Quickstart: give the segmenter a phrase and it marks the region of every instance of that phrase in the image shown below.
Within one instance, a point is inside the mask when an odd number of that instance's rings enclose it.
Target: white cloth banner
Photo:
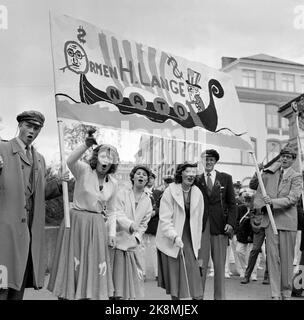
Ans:
[[[252,150],[251,144],[247,135],[237,95],[231,77],[224,73],[196,62],[191,62],[167,52],[126,39],[81,20],[74,19],[64,15],[51,15],[51,31],[56,93],[56,105],[58,118],[65,118],[117,128],[140,131],[157,136],[204,143],[245,150]]]

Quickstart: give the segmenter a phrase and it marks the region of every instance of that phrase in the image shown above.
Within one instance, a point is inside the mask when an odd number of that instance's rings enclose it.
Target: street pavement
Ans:
[[[240,284],[240,277],[235,275],[230,277],[231,278],[226,279],[226,294],[227,300],[270,300],[270,285],[262,285],[263,275],[263,270],[258,270],[258,281],[252,281],[247,284]],[[161,288],[157,287],[157,282],[154,280],[147,280],[145,283],[145,300],[170,300],[170,296],[166,294],[165,290]],[[48,282],[48,276],[46,276],[45,281],[45,287],[40,290],[26,289],[25,293],[24,300],[57,300],[57,298],[50,292],[45,288]],[[213,300],[213,277],[208,277],[206,283],[205,296],[205,300]],[[303,298],[292,298],[292,300],[303,300]]]

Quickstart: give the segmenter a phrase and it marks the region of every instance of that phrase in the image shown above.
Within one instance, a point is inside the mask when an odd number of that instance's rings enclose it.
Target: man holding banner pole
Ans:
[[[266,237],[266,250],[272,299],[278,300],[282,299],[285,300],[290,299],[292,285],[294,250],[297,227],[297,202],[301,194],[302,182],[302,176],[291,167],[296,159],[297,153],[289,146],[287,146],[280,151],[280,163],[275,163],[271,166],[265,169],[262,177],[263,181],[259,185],[254,201],[254,207],[264,213],[261,225],[265,229]],[[272,210],[273,215],[266,215],[266,206],[270,206]],[[272,216],[275,224],[275,230],[270,222]],[[258,179],[260,173],[253,178]],[[277,230],[277,235],[274,231]]]

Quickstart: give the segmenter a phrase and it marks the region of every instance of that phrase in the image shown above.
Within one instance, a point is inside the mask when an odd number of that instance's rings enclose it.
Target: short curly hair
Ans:
[[[178,184],[182,183],[182,173],[186,168],[191,167],[197,167],[197,163],[193,163],[185,162],[181,164],[178,164],[175,173],[174,177],[174,181],[177,185]]]
[[[116,172],[118,167],[119,161],[119,155],[115,147],[111,145],[102,144],[93,149],[92,155],[90,159],[89,160],[89,165],[91,166],[92,170],[95,170],[97,168],[98,160],[98,155],[101,150],[109,150],[111,153],[112,151],[113,158],[114,160],[109,169],[107,173],[108,174],[112,174]]]
[[[130,179],[133,186],[134,184],[134,176],[136,172],[138,169],[142,169],[142,170],[146,171],[148,177],[147,182],[148,185],[149,179],[152,174],[151,170],[147,167],[143,165],[135,165],[137,166],[133,167],[130,173]]]

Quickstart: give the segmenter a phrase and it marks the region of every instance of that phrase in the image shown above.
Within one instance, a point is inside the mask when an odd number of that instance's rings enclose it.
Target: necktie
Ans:
[[[26,146],[26,155],[31,165],[33,161],[32,157],[32,155],[31,151],[30,146]]]
[[[279,186],[283,177],[283,173],[284,173],[283,169],[280,169],[280,174],[278,184]]]
[[[211,178],[211,173],[207,173],[207,185],[209,193],[210,195],[213,187],[213,184]]]

